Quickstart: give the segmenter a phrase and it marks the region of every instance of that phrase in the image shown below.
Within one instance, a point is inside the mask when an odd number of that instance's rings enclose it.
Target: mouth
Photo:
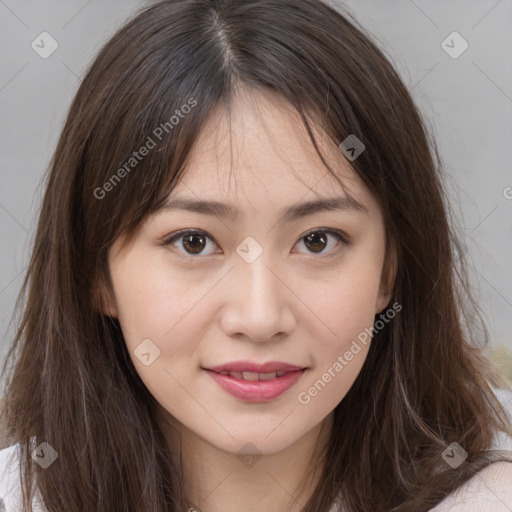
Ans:
[[[291,372],[282,371],[276,372],[264,372],[266,373],[250,372],[246,371],[242,372],[228,372],[225,371],[221,372],[213,372],[225,376],[229,376],[238,379],[249,381],[266,381],[281,377],[286,374]]]
[[[264,402],[275,399],[295,385],[308,368],[282,363],[267,363],[263,365],[257,365],[253,363],[241,362],[210,368],[203,368],[212,379],[226,392],[239,399],[251,402]]]

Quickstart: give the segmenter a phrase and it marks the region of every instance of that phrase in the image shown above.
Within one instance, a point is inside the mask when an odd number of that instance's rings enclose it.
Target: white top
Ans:
[[[440,504],[433,508],[430,512],[512,512],[512,463],[502,462],[496,462],[483,469],[454,492],[445,498]],[[498,398],[510,417],[512,417],[512,392],[508,390],[494,390]],[[495,438],[492,449],[498,449],[512,451],[512,438],[500,432]]]
[[[502,462],[496,462],[479,472],[453,493],[446,497],[440,504],[433,508],[430,512],[512,512],[512,463]],[[17,444],[0,450],[0,512],[22,512],[21,505],[21,488],[19,480],[18,452]],[[512,451],[512,438],[499,433],[492,448]],[[512,391],[496,390],[497,396],[512,417]],[[34,502],[34,512],[46,512],[41,503],[40,497],[37,493]],[[340,512],[337,506],[333,506],[330,512]]]

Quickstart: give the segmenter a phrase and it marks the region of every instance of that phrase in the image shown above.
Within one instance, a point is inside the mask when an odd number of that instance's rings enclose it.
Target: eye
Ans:
[[[302,242],[308,249],[308,250],[314,254],[321,254],[322,258],[326,252],[332,252],[336,253],[349,243],[345,236],[342,233],[335,230],[325,229],[316,229],[301,237],[298,243]],[[329,245],[329,235],[333,235],[339,240],[333,252],[331,244],[331,250],[324,251],[324,248]]]
[[[199,230],[184,230],[176,233],[170,238],[166,239],[162,245],[175,245],[181,238],[182,240],[180,245],[185,251],[185,255],[198,255],[203,251],[208,242],[214,243],[212,238],[204,232]]]
[[[169,245],[178,246],[179,249],[183,249],[182,253],[189,256],[202,255],[206,254],[201,254],[205,247],[208,243],[215,244],[212,237],[205,232],[200,230],[183,230],[173,234],[173,235],[162,242],[165,246]],[[329,235],[333,235],[338,239],[338,243],[335,247],[334,252],[336,253],[349,243],[345,236],[339,231],[328,229],[316,229],[301,237],[298,243],[303,242],[310,252],[324,256],[323,252],[333,252],[332,249],[328,251],[324,251],[325,247],[329,245]],[[178,243],[181,239],[181,244]]]

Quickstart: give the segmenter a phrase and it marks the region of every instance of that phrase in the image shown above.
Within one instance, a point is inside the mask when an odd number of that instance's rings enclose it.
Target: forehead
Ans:
[[[346,197],[349,202],[351,197],[370,211],[376,207],[374,200],[362,181],[333,141],[311,119],[310,124],[322,154],[343,183],[343,189],[322,162],[296,110],[280,95],[270,92],[241,90],[235,95],[230,110],[219,105],[211,114],[198,136],[189,156],[185,172],[169,198],[178,197],[193,200],[209,200],[237,204],[238,213],[243,215],[244,205],[261,199],[266,206],[323,198]]]

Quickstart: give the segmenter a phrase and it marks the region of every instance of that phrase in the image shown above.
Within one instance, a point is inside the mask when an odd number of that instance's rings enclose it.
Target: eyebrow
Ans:
[[[368,208],[350,196],[343,196],[341,197],[323,198],[316,200],[301,203],[284,208],[280,210],[280,222],[291,222],[319,212],[328,211],[338,211],[359,212],[369,215]],[[181,198],[177,197],[166,201],[157,211],[167,211],[184,210],[209,215],[214,215],[222,218],[235,219],[239,218],[241,214],[240,210],[235,206],[216,201],[210,201]]]

